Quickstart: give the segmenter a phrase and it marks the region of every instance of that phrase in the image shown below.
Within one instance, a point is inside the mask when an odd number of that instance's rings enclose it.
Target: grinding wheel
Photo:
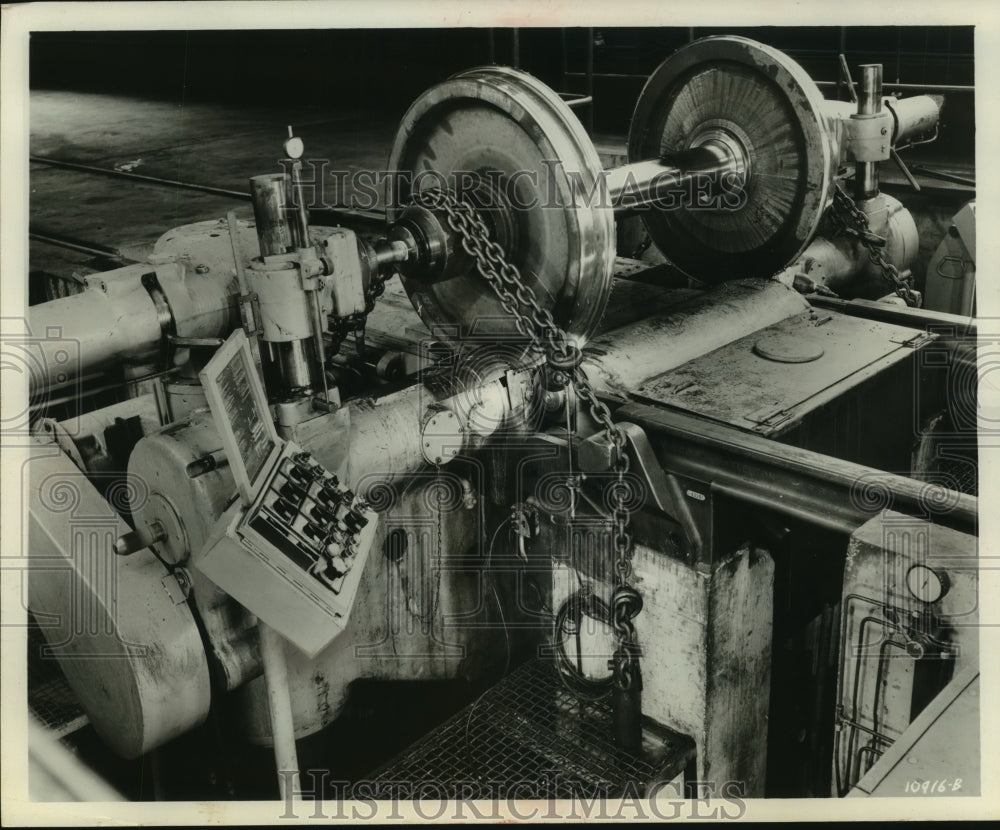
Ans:
[[[736,277],[770,276],[794,260],[811,240],[832,194],[831,184],[839,159],[822,113],[822,96],[813,81],[795,61],[773,48],[740,36],[708,37],[681,48],[656,69],[641,92],[634,113],[628,141],[628,162],[662,158],[719,137],[739,147],[748,165],[743,204],[735,208],[651,210],[642,215],[652,240],[668,260],[692,277],[712,283]]]
[[[525,72],[503,67],[482,67],[463,72],[424,92],[409,109],[399,127],[389,161],[389,170],[399,172],[398,190],[388,201],[388,221],[396,221],[409,200],[411,183],[416,191],[441,185],[436,176],[408,177],[431,170],[450,184],[454,177],[470,170],[499,185],[490,193],[492,209],[480,213],[541,304],[552,312],[556,322],[581,344],[594,333],[602,317],[611,288],[615,250],[614,217],[610,206],[589,203],[602,201],[578,197],[592,192],[603,172],[595,148],[577,118],[555,92]],[[403,278],[405,290],[424,323],[448,336],[449,330],[464,338],[518,336],[517,329],[485,280],[471,266],[457,276],[437,282]]]

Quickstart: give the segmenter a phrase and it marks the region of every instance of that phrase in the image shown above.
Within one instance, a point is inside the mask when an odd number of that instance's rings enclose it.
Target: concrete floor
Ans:
[[[184,104],[117,95],[41,90],[31,92],[31,158],[50,159],[245,192],[249,176],[278,171],[288,124],[304,139],[307,159],[329,159],[329,170],[384,170],[404,107],[380,111],[336,110],[334,103],[297,108],[232,106],[206,103]],[[219,217],[235,207],[238,216],[251,216],[250,203],[236,199],[32,162],[30,174],[32,232],[109,247],[138,259],[164,232],[179,225]],[[31,269],[64,276],[86,268],[91,256],[33,240],[30,251]],[[597,144],[608,165],[623,159],[624,135],[599,137]],[[327,201],[340,201],[346,195],[327,190]]]
[[[241,107],[199,103],[182,106],[150,99],[38,90],[31,95],[31,157],[130,171],[139,174],[246,192],[249,176],[282,170],[278,162],[289,123],[304,140],[307,158],[330,159],[330,168],[384,170],[400,113],[339,111],[321,108]],[[251,216],[249,201],[34,163],[30,172],[31,232],[110,247],[130,255],[154,243],[165,231],[182,224],[220,217],[235,208],[238,216]],[[89,256],[33,240],[30,251],[31,269],[64,275],[86,265]]]

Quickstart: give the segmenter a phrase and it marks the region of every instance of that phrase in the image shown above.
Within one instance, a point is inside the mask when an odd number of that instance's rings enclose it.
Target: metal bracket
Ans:
[[[879,113],[867,116],[860,116],[855,114],[844,120],[847,141],[846,146],[848,160],[864,162],[884,161],[889,159],[893,126],[893,118],[891,112],[884,110]]]
[[[629,422],[620,422],[630,453],[630,470],[640,474],[646,486],[647,502],[651,502],[658,510],[678,522],[681,526],[691,557],[696,560],[701,558],[704,545],[701,533],[686,500],[685,494],[677,477],[663,469],[644,431],[639,425]],[[601,433],[581,442],[578,454],[578,463],[582,469],[596,471],[611,469],[614,459],[610,456],[614,451]]]
[[[168,342],[175,346],[182,347],[212,347],[216,348],[222,345],[224,341],[222,338],[214,338],[210,337],[206,338],[182,337],[168,334],[166,338]]]
[[[936,336],[927,332],[919,332],[911,336],[901,335],[895,335],[889,338],[889,341],[895,343],[915,349],[922,347],[926,343],[936,339]]]
[[[701,533],[690,509],[679,481],[676,476],[664,470],[654,452],[645,431],[635,423],[623,422],[619,425],[623,428],[632,456],[647,483],[650,494],[659,510],[675,519],[681,526],[691,557],[696,560],[701,559],[704,545]]]
[[[171,573],[165,574],[161,579],[161,584],[168,596],[175,605],[180,605],[186,603],[192,587],[190,577],[185,568],[177,567]]]
[[[59,447],[73,462],[80,470],[85,471],[86,467],[80,452],[72,438],[64,426],[54,419],[44,418],[39,421],[35,431],[35,437],[46,438],[50,441],[54,441]]]
[[[245,293],[237,294],[237,299],[240,309],[244,328],[248,338],[255,338],[263,335],[263,330],[259,322],[260,318],[258,295],[255,291]]]
[[[791,418],[791,412],[787,409],[767,407],[762,408],[743,416],[745,420],[749,421],[756,424],[755,430],[770,430],[782,424]]]
[[[238,240],[238,232],[239,224],[234,211],[228,211],[226,218],[238,287],[238,306],[242,325],[248,336],[255,365],[262,377],[261,359],[259,338],[263,332],[257,293],[250,290]]]
[[[532,376],[529,371],[522,369],[505,371],[504,377],[510,412],[517,412],[529,406],[535,394],[532,382]]]

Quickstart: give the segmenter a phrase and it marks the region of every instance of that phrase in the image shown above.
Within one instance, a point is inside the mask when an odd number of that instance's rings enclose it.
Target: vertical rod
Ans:
[[[259,374],[263,383],[262,364],[259,341],[260,325],[255,312],[248,286],[248,282],[243,265],[241,252],[238,238],[239,227],[234,211],[229,211],[226,215],[239,290],[238,302],[241,315],[241,320],[249,340],[251,352]]]
[[[640,756],[642,751],[642,717],[641,690],[622,690],[616,685],[612,692],[612,705],[614,728],[614,739],[625,751],[634,756]]]
[[[896,64],[896,74],[895,81],[897,84],[901,82],[901,62],[902,40],[902,28],[897,26]]]
[[[280,797],[285,802],[295,797],[295,780],[300,773],[295,742],[283,640],[279,634],[260,620],[258,625],[263,666],[267,690],[267,696]],[[293,792],[288,792],[290,786]]]
[[[157,748],[149,753],[154,800],[157,801],[162,801],[166,800],[166,795],[163,778],[163,767],[161,751]]]
[[[949,25],[947,28],[947,40],[945,54],[945,66],[944,79],[947,84],[951,77],[950,70],[951,47],[952,43],[952,29]]]
[[[513,67],[516,69],[520,68],[520,49],[519,28],[515,27],[513,29]]]
[[[587,28],[586,92],[591,99],[587,107],[587,130],[589,135],[593,136],[594,128],[594,64],[594,32],[593,28]]]
[[[296,160],[292,167],[292,171],[293,185],[295,189],[295,196],[297,203],[297,210],[300,240],[301,247],[307,247],[311,244],[308,229],[308,218],[307,207],[304,202],[304,197],[301,174],[302,165],[300,160]]]
[[[858,94],[858,106],[857,115],[861,117],[875,115],[882,111],[882,64],[869,64],[861,66],[861,77]],[[878,193],[878,169],[877,162],[857,162],[855,180],[855,200],[860,201],[872,198]]]
[[[568,49],[566,27],[560,28],[561,42],[561,57],[562,77],[560,90],[564,92],[569,92],[567,85],[568,61]]]
[[[858,97],[846,58],[843,52],[838,55],[841,69],[841,76],[847,85],[848,94],[850,99],[853,103],[857,104]],[[838,88],[840,82],[838,79]]]
[[[284,173],[255,176],[250,179],[251,197],[253,204],[256,228],[262,257],[284,254],[294,249],[292,231],[287,218],[287,198]]]
[[[292,184],[296,203],[299,233],[299,245],[304,248],[309,246],[308,219],[307,209],[305,204],[301,178],[302,165],[299,158],[295,158],[291,171]],[[289,140],[294,137],[293,129],[291,125],[287,127]]]
[[[318,363],[322,384],[324,402],[329,401],[328,386],[325,371],[325,352],[321,306],[318,291],[311,290],[307,292],[313,319],[312,323],[314,342],[315,359]],[[300,159],[296,158],[292,166],[292,182],[298,209],[299,243],[302,249],[309,247],[310,243],[307,209],[305,203],[301,175],[302,165]],[[293,127],[289,124],[288,129],[289,140],[294,137]]]
[[[277,343],[278,359],[283,390],[288,393],[292,390],[314,387],[315,381],[314,372],[312,366],[314,359],[319,360],[315,354],[310,357],[307,350],[307,346],[313,338],[301,338],[303,339],[285,341]]]
[[[496,59],[495,28],[490,27],[488,30],[488,43],[489,61],[491,65],[496,65]]]
[[[324,402],[329,402],[329,390],[326,375],[326,362],[325,345],[323,337],[323,327],[321,303],[318,291],[309,291],[313,311],[314,341],[315,357],[318,364],[322,383],[323,398]]]
[[[842,70],[846,67],[846,40],[847,38],[846,27],[842,26],[839,29],[839,58]],[[840,96],[842,79],[846,79],[849,75],[849,71],[845,72],[842,71],[842,76],[838,76],[837,89],[837,99],[840,100]],[[852,93],[852,100],[854,100],[853,91]]]
[[[858,102],[858,115],[873,115],[881,112],[882,84],[882,64],[866,64],[861,66],[861,81]]]

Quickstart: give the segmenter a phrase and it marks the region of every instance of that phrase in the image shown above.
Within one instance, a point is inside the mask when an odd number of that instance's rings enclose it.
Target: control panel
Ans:
[[[217,352],[201,374],[202,383],[240,494],[219,519],[194,565],[207,577],[310,657],[316,654],[346,627],[367,557],[377,531],[378,514],[309,453],[278,437],[246,335],[238,329]]]

